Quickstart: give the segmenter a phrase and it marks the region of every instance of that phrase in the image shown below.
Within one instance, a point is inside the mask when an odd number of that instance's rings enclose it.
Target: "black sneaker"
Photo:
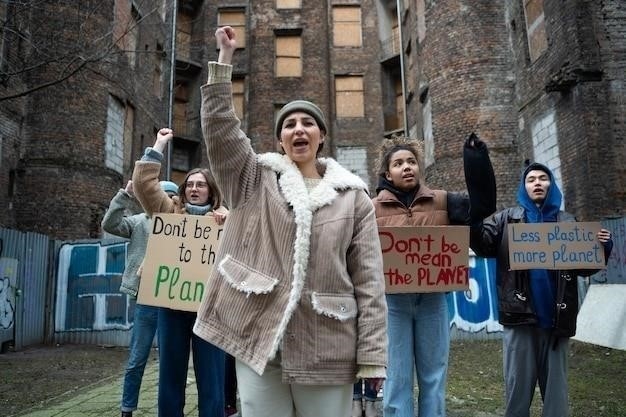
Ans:
[[[132,411],[122,411],[121,413],[121,417],[132,417],[133,414]]]

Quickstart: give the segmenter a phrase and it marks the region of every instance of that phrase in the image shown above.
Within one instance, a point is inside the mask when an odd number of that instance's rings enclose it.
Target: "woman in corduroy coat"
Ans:
[[[214,268],[208,282],[194,330],[198,335],[235,356],[242,415],[258,417],[349,417],[352,400],[352,385],[359,375],[378,388],[385,376],[387,337],[382,258],[373,206],[363,181],[331,159],[318,157],[328,130],[322,110],[309,101],[295,99],[278,112],[275,133],[284,153],[255,154],[233,109],[230,63],[236,47],[234,31],[228,26],[215,31],[220,51],[218,61],[209,63],[207,84],[202,87],[202,125],[212,172],[230,210]]]

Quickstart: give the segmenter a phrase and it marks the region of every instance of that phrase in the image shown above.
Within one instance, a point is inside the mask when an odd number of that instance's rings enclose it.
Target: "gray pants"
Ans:
[[[504,417],[529,417],[529,410],[538,381],[543,401],[543,410],[542,417],[565,417],[569,416],[568,405],[568,398],[567,375],[569,348],[569,338],[560,338],[556,344],[549,329],[543,329],[532,326],[505,326],[503,337],[503,368],[505,383],[505,402],[506,408]]]

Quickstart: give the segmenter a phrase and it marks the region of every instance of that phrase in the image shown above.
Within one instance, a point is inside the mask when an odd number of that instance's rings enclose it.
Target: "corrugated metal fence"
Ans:
[[[0,312],[3,317],[0,323],[0,343],[9,343],[13,342],[16,349],[20,349],[25,346],[44,342],[46,334],[45,330],[48,304],[48,294],[52,294],[50,275],[48,271],[50,239],[46,235],[0,228],[0,278],[2,282],[0,297]]]
[[[0,343],[13,340],[17,349],[27,345],[45,342],[128,345],[133,319],[134,301],[118,291],[126,257],[126,241],[108,239],[65,242],[53,242],[43,235],[0,228],[0,280]],[[470,291],[448,293],[450,323],[453,339],[491,339],[501,337],[501,327],[498,323],[494,260],[471,256],[470,261]],[[626,218],[601,221],[603,225],[613,232],[614,246],[607,268],[587,279],[579,278],[581,302],[590,284],[626,284]]]

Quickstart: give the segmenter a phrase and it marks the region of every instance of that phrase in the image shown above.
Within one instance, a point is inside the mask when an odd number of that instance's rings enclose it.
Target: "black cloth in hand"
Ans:
[[[476,134],[472,132],[467,138],[464,144],[463,150],[464,172],[470,203],[470,220],[472,224],[480,222],[487,217],[496,211],[496,185],[495,176],[486,144],[478,138]]]

